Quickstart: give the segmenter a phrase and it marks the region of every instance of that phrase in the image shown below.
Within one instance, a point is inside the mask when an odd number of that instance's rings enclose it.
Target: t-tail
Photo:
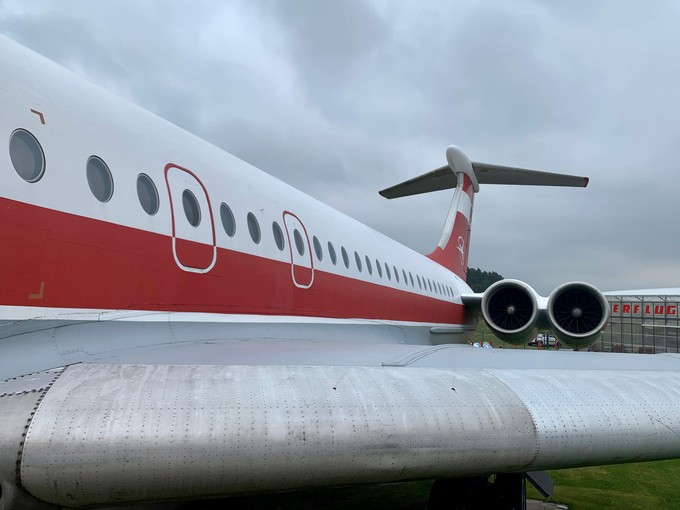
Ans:
[[[576,349],[587,347],[599,337],[609,320],[609,305],[604,295],[591,285],[581,282],[570,282],[559,286],[546,298],[540,296],[526,283],[514,280],[502,280],[492,285],[483,293],[462,294],[461,299],[468,310],[481,316],[495,336],[506,342],[517,344],[527,342],[540,331],[551,331],[560,342]],[[467,277],[467,264],[474,197],[482,184],[505,184],[586,187],[589,178],[472,162],[458,147],[450,146],[446,152],[448,165],[382,191],[381,195],[387,198],[395,198],[451,188],[455,189],[440,241],[429,258],[445,267],[463,279]]]
[[[464,280],[466,279],[474,196],[479,190],[481,184],[502,184],[586,187],[589,180],[585,177],[552,173],[473,162],[458,146],[449,146],[446,151],[447,165],[381,191],[382,196],[389,199],[454,188],[454,194],[439,243],[428,257],[453,272]]]

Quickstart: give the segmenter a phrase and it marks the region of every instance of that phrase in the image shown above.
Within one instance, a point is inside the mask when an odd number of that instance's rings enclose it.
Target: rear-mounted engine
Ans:
[[[481,313],[487,325],[496,336],[505,342],[519,344],[527,342],[536,336],[538,331],[550,331],[562,343],[577,349],[588,346],[597,340],[606,326],[609,318],[609,305],[604,295],[596,288],[586,283],[580,282],[565,283],[553,291],[547,299],[538,295],[529,285],[517,280],[502,280],[490,286],[482,295],[481,306]]]
[[[572,282],[561,285],[553,291],[548,299],[547,315],[550,328],[559,341],[575,348],[587,347],[597,340],[608,323],[609,317],[609,305],[604,295],[597,289],[591,285],[581,282]]]

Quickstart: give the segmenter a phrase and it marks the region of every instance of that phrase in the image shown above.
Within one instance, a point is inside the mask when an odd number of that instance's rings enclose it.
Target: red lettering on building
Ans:
[[[644,316],[672,316],[676,317],[678,314],[678,304],[645,304],[643,305],[639,303],[611,303],[611,310],[612,314],[636,315],[641,314]]]

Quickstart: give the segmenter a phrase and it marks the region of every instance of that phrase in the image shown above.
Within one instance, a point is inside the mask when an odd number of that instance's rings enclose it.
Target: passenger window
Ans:
[[[318,260],[318,261],[322,261],[323,257],[323,253],[321,244],[316,236],[314,236],[313,239],[313,243],[316,256]]]
[[[370,260],[368,256],[366,254],[365,259],[366,265],[369,275],[372,275],[372,265]]]
[[[408,285],[408,281],[406,273],[404,269],[402,269],[402,274],[405,285]]]
[[[428,279],[428,284],[430,292],[433,292],[432,282]]]
[[[196,227],[200,224],[201,216],[200,207],[196,198],[194,194],[189,190],[185,189],[182,195],[182,202],[185,215],[190,225]]]
[[[294,240],[297,251],[301,257],[302,256],[303,256],[305,252],[305,245],[303,241],[302,235],[300,233],[297,229],[294,229]]]
[[[156,186],[148,175],[144,174],[139,174],[137,181],[137,193],[140,204],[146,213],[152,216],[156,214],[159,208],[159,197]]]
[[[330,241],[328,243],[328,249],[331,260],[334,266],[337,262],[337,258],[336,253],[334,247]]]
[[[279,250],[282,251],[284,250],[285,244],[284,236],[281,227],[275,220],[272,224],[272,229],[275,242],[276,245]]]
[[[422,291],[422,286],[420,276],[418,275],[416,275],[416,277],[418,284],[419,287]]]
[[[349,269],[349,257],[343,245],[341,248],[341,252],[344,264],[347,269]]]
[[[390,269],[387,263],[385,263],[385,268],[387,277],[390,282],[391,280],[391,274]]]
[[[413,277],[411,272],[409,272],[409,277],[411,285],[411,286],[415,288],[415,285]]]
[[[399,277],[399,273],[397,268],[395,267],[397,266],[393,266],[394,273],[395,279],[398,283],[400,281]]]
[[[249,231],[251,238],[255,244],[259,244],[261,239],[261,232],[258,220],[252,212],[249,212],[247,216],[247,223]]]
[[[361,258],[357,252],[355,251],[354,253],[355,257],[355,261],[359,272],[362,272],[362,265]]]
[[[226,203],[222,203],[220,207],[220,216],[222,225],[225,232],[229,237],[233,237],[235,234],[236,226],[234,216],[230,208]]]
[[[380,261],[376,259],[375,264],[376,262],[376,268],[379,276],[381,279],[383,275]]]
[[[96,199],[103,203],[107,202],[111,199],[113,192],[113,181],[111,173],[109,169],[102,159],[96,156],[91,156],[88,160],[86,166],[86,175],[89,187]]]
[[[23,129],[17,129],[12,134],[10,138],[9,149],[11,162],[16,172],[21,178],[30,183],[37,182],[43,176],[45,168],[45,160],[44,153],[41,146],[35,137],[29,132]]]

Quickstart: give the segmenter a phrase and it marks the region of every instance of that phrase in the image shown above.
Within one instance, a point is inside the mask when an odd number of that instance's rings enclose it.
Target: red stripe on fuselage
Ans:
[[[217,261],[213,269],[205,274],[190,273],[179,268],[173,259],[172,237],[6,199],[0,199],[0,304],[14,306],[228,313],[239,314],[290,315],[316,317],[377,319],[434,323],[461,324],[464,318],[464,306],[409,292],[330,273],[317,269],[311,289],[300,289],[293,284],[290,264],[218,247]],[[40,287],[45,281],[43,297],[39,302],[28,297]]]

